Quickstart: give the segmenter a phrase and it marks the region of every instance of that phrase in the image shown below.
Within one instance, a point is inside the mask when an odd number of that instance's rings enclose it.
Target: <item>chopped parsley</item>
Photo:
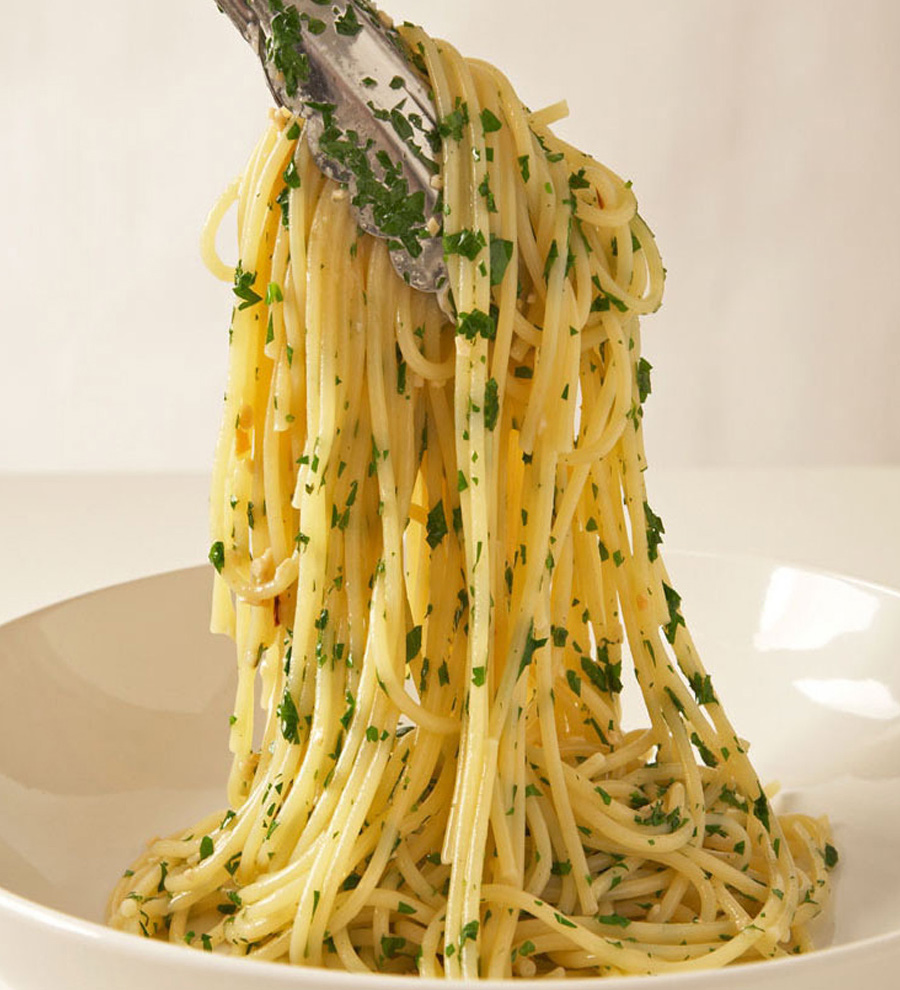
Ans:
[[[279,206],[281,210],[281,222],[283,227],[287,228],[289,225],[289,199],[290,191],[289,187],[285,186],[276,198],[276,202]]]
[[[356,702],[354,694],[348,690],[345,694],[345,699],[348,706],[343,715],[341,716],[340,721],[345,730],[348,728],[356,709]]]
[[[543,647],[547,642],[547,638],[537,639],[534,638],[534,626],[532,622],[529,628],[517,676],[518,679],[531,663],[535,651]]]
[[[293,158],[282,173],[282,177],[285,182],[286,186],[292,189],[300,188],[301,182],[300,176],[296,168]]]
[[[447,533],[448,529],[442,501],[440,499],[429,512],[427,518],[426,537],[428,544],[431,549],[435,549]]]
[[[502,123],[489,108],[484,108],[481,112],[480,116],[484,133],[487,134],[492,132],[499,131],[502,127]]]
[[[456,254],[463,256],[470,260],[474,260],[480,252],[487,245],[482,231],[476,231],[464,229],[455,233],[443,236],[443,248],[445,256]]]
[[[417,656],[421,649],[422,639],[422,625],[416,625],[407,633],[406,640],[406,662],[408,663]]]
[[[491,431],[495,429],[499,414],[498,382],[492,377],[487,380],[485,387],[484,406],[484,414],[485,428]]]
[[[387,959],[393,959],[406,944],[406,939],[401,936],[381,936],[381,949],[383,956]]]
[[[705,765],[709,767],[716,767],[718,764],[718,759],[712,752],[703,742],[697,733],[693,732],[690,737],[693,744],[697,749]]]
[[[302,30],[300,14],[294,5],[287,6],[280,0],[269,0],[269,5],[274,14],[271,23],[271,35],[266,42],[266,57],[284,77],[285,91],[289,97],[295,97],[300,83],[308,81],[310,72],[308,57],[296,47],[302,43]]]
[[[282,700],[277,708],[276,713],[280,721],[280,726],[283,738],[289,743],[296,744],[300,743],[299,730],[299,714],[289,690],[286,688],[283,694]]]
[[[603,289],[598,276],[594,274],[591,280],[598,292],[592,303],[590,310],[592,312],[602,312],[609,311],[611,306],[621,312],[626,312],[628,308],[627,304],[622,300]]]
[[[649,504],[645,501],[643,504],[647,529],[646,533],[648,550],[648,557],[650,561],[654,561],[658,556],[658,547],[663,541],[662,534],[666,531],[661,518],[654,513]]]
[[[643,356],[639,361],[637,369],[637,380],[640,402],[643,404],[652,391],[650,373],[653,367]]]
[[[617,694],[623,690],[623,684],[621,679],[622,667],[622,662],[610,663],[608,656],[608,645],[597,647],[597,655],[598,659],[595,663],[588,657],[583,656],[580,661],[582,670],[598,690],[604,693]]]
[[[590,183],[585,176],[585,169],[581,168],[577,173],[570,174],[568,182],[571,190],[590,188]]]
[[[256,272],[244,272],[240,261],[238,261],[234,275],[234,285],[233,289],[234,295],[243,300],[237,309],[243,310],[260,302],[263,298],[251,288],[256,281]]]
[[[490,285],[498,285],[502,282],[513,253],[513,242],[490,235]]]
[[[496,324],[493,316],[475,308],[470,312],[462,312],[458,314],[457,333],[469,340],[473,340],[477,335],[492,341],[496,335]]]
[[[224,566],[224,556],[225,558],[224,544],[220,541],[216,541],[211,545],[208,556],[209,561],[213,565],[217,572],[221,574]]]
[[[351,37],[355,36],[362,30],[362,26],[359,22],[354,7],[349,2],[343,14],[335,18],[334,24],[336,32],[340,35]]]
[[[383,172],[381,179],[376,176],[367,156],[368,146],[360,146],[360,136],[354,131],[344,132],[334,121],[334,104],[308,102],[307,106],[322,113],[323,131],[319,141],[320,151],[353,173],[356,180],[356,192],[351,203],[359,210],[370,206],[375,224],[386,238],[390,249],[405,248],[413,259],[419,257],[422,251],[420,239],[428,235],[425,226],[425,192],[421,190],[411,193],[401,163],[393,163],[386,153],[378,153],[377,158]]]
[[[666,638],[670,644],[674,644],[678,625],[685,625],[685,620],[679,609],[680,609],[681,598],[679,594],[667,584],[663,581],[663,588],[669,612],[669,622],[663,627]]]
[[[496,200],[490,188],[490,181],[489,176],[486,172],[484,177],[478,188],[479,194],[485,198],[487,208],[490,213],[497,213]],[[487,149],[489,152],[493,149]]]
[[[681,714],[685,714],[685,709],[683,704],[675,692],[667,685],[663,688],[675,707]]]
[[[754,801],[753,808],[753,814],[762,824],[766,831],[770,832],[770,817],[768,801],[764,793],[761,792],[759,797]]]
[[[696,698],[698,704],[704,705],[718,703],[711,682],[711,678],[710,674],[702,675],[699,671],[688,678],[689,684]]]
[[[551,243],[545,263],[543,274],[544,280],[547,281],[554,264],[559,256],[559,248],[556,240],[554,239]]]
[[[452,112],[445,116],[438,126],[439,133],[443,137],[450,137],[457,141],[462,139],[464,127],[469,124],[468,104],[457,102],[457,106]]]

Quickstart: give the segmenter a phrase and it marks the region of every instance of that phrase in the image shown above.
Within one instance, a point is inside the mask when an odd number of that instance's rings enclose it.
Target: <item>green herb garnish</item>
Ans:
[[[283,738],[289,743],[296,744],[300,743],[299,730],[299,714],[293,699],[288,689],[285,689],[281,702],[277,708],[276,713],[280,721],[280,726]]]
[[[256,281],[256,272],[244,272],[240,261],[238,261],[234,275],[234,284],[233,289],[234,295],[243,300],[238,309],[243,310],[260,302],[263,298],[251,288]]]
[[[291,98],[297,94],[299,83],[308,81],[310,72],[308,59],[305,53],[298,51],[297,46],[302,44],[302,30],[300,14],[294,5],[287,6],[280,0],[269,0],[269,5],[274,14],[271,23],[271,34],[266,43],[266,58],[283,74],[286,94]]]
[[[484,133],[486,134],[500,130],[502,127],[502,123],[493,113],[490,109],[484,108],[481,112],[480,116]]]
[[[502,282],[513,253],[513,242],[490,235],[490,285],[498,285]]]
[[[218,573],[222,572],[224,565],[224,556],[225,558],[224,544],[220,541],[216,541],[211,546],[209,551],[208,558]]]
[[[499,413],[498,382],[492,377],[487,380],[485,387],[484,406],[484,414],[485,428],[491,431],[495,428],[498,419]]]
[[[359,22],[354,8],[351,3],[348,3],[343,14],[335,18],[334,26],[337,33],[344,36],[354,37],[362,30],[362,26]]]
[[[470,261],[475,259],[480,252],[486,245],[484,234],[480,231],[464,229],[454,233],[443,235],[443,248],[445,256],[456,254],[466,257]]]
[[[462,312],[458,314],[457,333],[469,340],[473,340],[477,335],[492,341],[496,335],[496,324],[493,316],[476,309],[470,312]]]

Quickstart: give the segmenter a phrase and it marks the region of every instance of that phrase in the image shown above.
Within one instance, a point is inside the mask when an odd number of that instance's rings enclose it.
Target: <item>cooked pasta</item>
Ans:
[[[202,247],[212,272],[234,281],[229,378],[212,485],[213,629],[235,637],[238,669],[227,809],[151,845],[118,883],[108,913],[115,927],[202,948],[295,964],[463,978],[671,972],[800,952],[808,946],[807,923],[826,901],[835,854],[824,819],[775,814],[695,648],[660,550],[664,529],[645,492],[642,423],[652,369],[641,353],[640,317],[660,307],[665,270],[629,183],[553,135],[549,126],[564,110],[528,111],[498,70],[408,27],[405,37],[424,57],[442,124],[443,236],[455,319],[395,275],[386,244],[358,231],[347,191],[317,171],[297,119],[275,111],[241,178],[213,211]],[[215,254],[215,229],[236,199],[240,262],[234,270]],[[620,695],[639,691],[647,711],[645,726],[622,725]]]

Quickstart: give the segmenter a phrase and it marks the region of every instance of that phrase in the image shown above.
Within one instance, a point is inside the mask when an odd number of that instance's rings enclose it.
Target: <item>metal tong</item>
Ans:
[[[348,187],[359,227],[388,241],[395,270],[415,289],[439,293],[448,283],[440,234],[442,221],[438,155],[440,140],[434,104],[421,57],[410,50],[389,19],[364,0],[217,0],[217,4],[259,56],[275,102],[306,121],[305,133],[316,164],[324,174]]]

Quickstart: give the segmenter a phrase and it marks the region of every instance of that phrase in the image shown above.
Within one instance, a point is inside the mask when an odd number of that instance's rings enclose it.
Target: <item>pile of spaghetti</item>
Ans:
[[[630,185],[547,129],[564,110],[527,111],[501,74],[410,28],[406,39],[425,59],[441,120],[444,241],[455,320],[395,275],[385,243],[358,232],[347,191],[318,173],[296,119],[275,112],[242,177],[213,211],[204,253],[238,297],[231,327],[229,381],[213,484],[214,629],[234,635],[239,660],[227,809],[150,846],[120,881],[110,903],[111,925],[211,950],[306,965],[460,978],[668,972],[799,952],[808,946],[805,928],[830,893],[827,870],[836,860],[825,822],[797,815],[776,816],[694,646],[660,552],[664,527],[645,496],[642,420],[651,367],[641,355],[639,317],[659,307],[664,274],[652,234],[639,215]],[[236,198],[240,259],[235,271],[216,258],[214,229]],[[623,728],[620,696],[631,666],[646,708],[646,726]]]

